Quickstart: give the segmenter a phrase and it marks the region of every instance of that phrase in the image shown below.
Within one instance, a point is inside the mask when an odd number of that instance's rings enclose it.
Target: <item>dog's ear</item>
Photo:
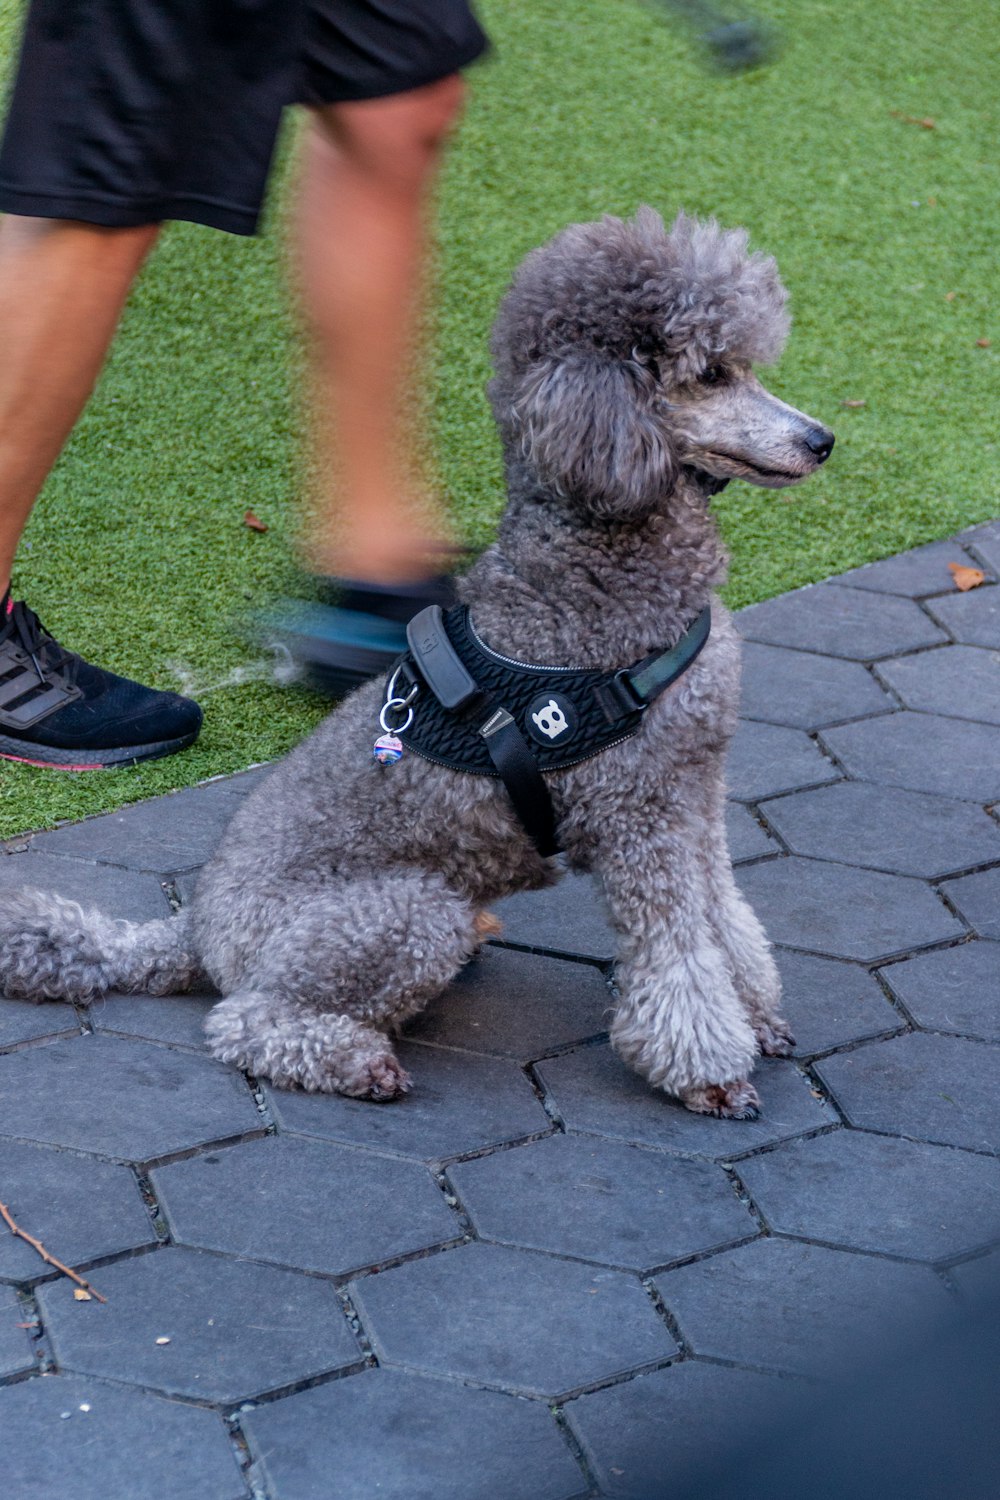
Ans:
[[[524,455],[542,481],[601,516],[638,516],[650,510],[675,483],[677,468],[666,433],[653,414],[659,388],[653,372],[639,362],[615,360],[599,351],[587,350],[541,360],[523,373],[510,409]]]

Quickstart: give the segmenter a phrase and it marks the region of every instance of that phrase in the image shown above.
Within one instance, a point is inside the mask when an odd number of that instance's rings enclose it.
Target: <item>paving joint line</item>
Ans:
[[[919,1145],[929,1145],[939,1148],[950,1149],[994,1161],[1000,1156],[1000,1147],[985,1146],[981,1148],[925,1136],[916,1136],[899,1129],[893,1131],[858,1125],[847,1119],[845,1123],[849,1129],[865,1134],[893,1140],[903,1140]]]
[[[486,947],[493,947],[576,963],[595,968],[605,973],[613,964],[613,958],[579,954],[559,949],[552,948],[500,938],[492,938],[487,941]]]
[[[590,1496],[600,1497],[600,1489],[595,1470],[592,1466],[583,1444],[578,1440],[566,1416],[563,1404],[554,1402],[550,1409],[553,1420],[572,1456],[580,1468],[581,1476],[585,1483],[585,1489],[579,1493],[588,1500]]]
[[[254,1460],[251,1448],[238,1415],[223,1418],[231,1450],[245,1484],[248,1500],[270,1500],[270,1495],[261,1477],[262,1472]]]

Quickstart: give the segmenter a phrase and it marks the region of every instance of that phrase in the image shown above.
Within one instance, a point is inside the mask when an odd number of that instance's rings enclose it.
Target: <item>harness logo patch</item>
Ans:
[[[529,705],[526,716],[526,726],[530,735],[541,745],[560,743],[569,738],[576,727],[576,713],[568,699],[551,694],[541,694]]]

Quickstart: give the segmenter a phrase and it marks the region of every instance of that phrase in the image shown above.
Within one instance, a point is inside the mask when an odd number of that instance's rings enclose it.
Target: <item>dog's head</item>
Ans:
[[[753,365],[775,360],[788,332],[787,298],[773,258],[747,252],[747,233],[679,215],[669,232],[654,210],[643,206],[629,222],[614,218],[569,227],[524,260],[501,307],[492,337],[496,376],[489,389],[500,430],[546,487],[600,516],[641,516],[666,501],[684,465],[720,480],[738,478],[777,489],[810,475],[827,458],[835,440],[828,428],[770,395],[753,374]]]

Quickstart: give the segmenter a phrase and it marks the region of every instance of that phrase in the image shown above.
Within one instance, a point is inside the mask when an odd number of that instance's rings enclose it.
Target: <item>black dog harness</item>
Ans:
[[[709,637],[711,612],[707,605],[673,647],[647,656],[633,666],[609,673],[571,667],[545,666],[515,661],[494,651],[479,639],[464,605],[445,612],[436,604],[421,611],[407,626],[408,653],[397,662],[387,682],[381,721],[389,736],[399,736],[405,749],[451,769],[503,779],[521,822],[543,857],[557,852],[553,804],[541,773],[574,766],[629,738],[638,730],[645,709],[693,663]],[[387,723],[387,716],[402,719],[398,724]]]

